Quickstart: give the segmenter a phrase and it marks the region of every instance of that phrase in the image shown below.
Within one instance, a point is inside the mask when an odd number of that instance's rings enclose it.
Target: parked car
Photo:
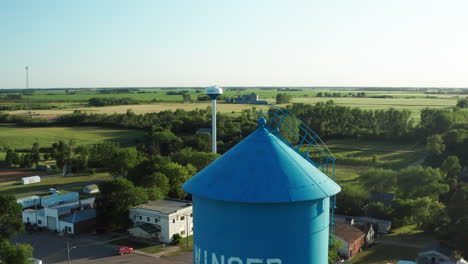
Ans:
[[[60,194],[60,191],[59,191],[54,188],[49,188],[48,192],[52,194]]]
[[[128,253],[132,253],[133,249],[133,248],[126,246],[119,246],[117,249],[117,254],[123,255],[124,254]]]

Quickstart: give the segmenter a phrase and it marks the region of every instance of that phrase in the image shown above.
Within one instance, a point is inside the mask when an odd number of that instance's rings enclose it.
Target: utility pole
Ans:
[[[69,239],[68,241],[67,239],[67,250],[68,264],[71,264],[70,255],[70,254]]]
[[[24,95],[28,96],[27,94],[29,91],[29,67],[27,66],[25,67],[26,73],[26,94]],[[27,99],[27,109],[29,114],[31,115],[31,109],[29,100],[29,96]]]
[[[75,246],[74,246],[70,248],[69,244],[69,240],[67,240],[67,254],[68,264],[71,264],[70,253],[71,249],[73,249],[77,247]]]

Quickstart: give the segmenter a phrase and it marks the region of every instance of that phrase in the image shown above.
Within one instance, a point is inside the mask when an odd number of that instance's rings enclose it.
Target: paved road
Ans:
[[[31,234],[24,233],[16,236],[12,241],[14,243],[28,243],[32,245],[34,249],[34,257],[42,260],[44,264],[54,263],[61,264],[68,264],[67,251],[67,240],[71,248],[70,253],[71,263],[89,264],[90,263],[128,263],[140,263],[144,264],[148,263],[163,264],[192,264],[192,257],[191,253],[186,253],[181,255],[170,257],[162,257],[158,258],[141,255],[134,253],[121,256],[115,254],[115,246],[104,243],[102,238],[89,235],[85,235],[73,237],[61,237],[53,232],[39,232]]]
[[[104,181],[112,179],[112,177],[110,177],[108,178],[85,182],[81,182],[68,184],[57,187],[54,188],[58,190],[64,189],[77,187],[84,186],[92,184],[98,184]],[[25,193],[15,194],[16,198],[31,196],[43,193],[48,192],[49,189],[47,188],[45,189],[43,189],[35,191]]]

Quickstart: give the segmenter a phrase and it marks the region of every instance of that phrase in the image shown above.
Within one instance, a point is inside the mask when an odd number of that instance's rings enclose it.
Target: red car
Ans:
[[[128,253],[132,253],[133,249],[133,248],[125,246],[119,246],[117,249],[117,254],[124,255],[122,254]]]

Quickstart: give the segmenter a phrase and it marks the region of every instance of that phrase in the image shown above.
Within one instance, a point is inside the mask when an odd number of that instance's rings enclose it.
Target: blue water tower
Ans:
[[[182,188],[193,196],[194,235],[193,264],[328,264],[328,253],[330,210],[330,197],[338,193],[341,189],[337,184],[265,127],[261,127],[185,183]]]

